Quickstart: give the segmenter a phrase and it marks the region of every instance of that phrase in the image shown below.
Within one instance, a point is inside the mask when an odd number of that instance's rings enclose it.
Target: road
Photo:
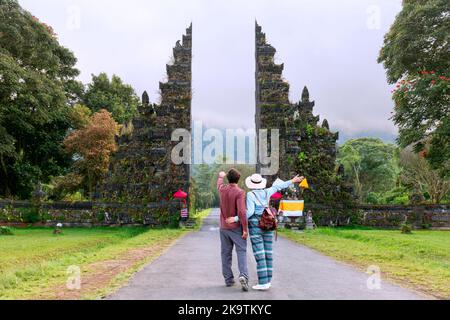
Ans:
[[[200,231],[191,233],[181,239],[172,247],[160,257],[145,267],[132,278],[129,283],[107,299],[117,300],[255,300],[282,300],[286,299],[303,300],[330,299],[346,300],[350,299],[367,300],[427,299],[426,297],[392,284],[382,281],[380,289],[368,289],[367,282],[369,275],[352,267],[336,261],[315,251],[280,237],[274,247],[274,272],[273,287],[267,292],[252,291],[245,293],[237,286],[230,288],[225,288],[221,272],[219,230],[218,226],[219,216],[219,209],[214,209],[210,216],[206,218]],[[249,244],[248,255],[251,285],[256,284],[256,268]],[[234,255],[233,268],[237,277],[237,259]]]

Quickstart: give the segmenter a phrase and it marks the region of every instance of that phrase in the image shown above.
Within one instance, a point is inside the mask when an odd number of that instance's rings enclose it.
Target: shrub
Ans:
[[[403,225],[402,223],[401,230],[402,234],[412,234],[412,229],[411,225],[404,223]]]
[[[97,222],[101,223],[105,222],[106,215],[104,211],[100,211],[95,214],[95,218]]]
[[[20,210],[22,214],[22,221],[25,223],[36,223],[41,221],[41,217],[39,212],[37,209],[33,208],[28,208],[24,209],[20,209]]]
[[[7,209],[5,208],[1,209],[0,210],[0,222],[4,222],[8,221],[9,213]]]
[[[63,197],[62,201],[73,202],[81,202],[86,201],[86,199],[80,191],[76,191],[78,192],[68,194]]]
[[[44,213],[43,211],[40,218],[42,222],[44,222],[52,220],[52,216],[51,215],[48,211],[44,211]]]
[[[0,221],[5,222],[7,222],[15,220],[16,217],[14,209],[12,206],[9,205],[2,209],[0,209]]]
[[[376,192],[369,192],[365,198],[365,202],[369,204],[386,204],[401,205],[405,205],[409,203],[409,193],[407,189],[402,187],[398,187],[382,193]]]
[[[366,198],[366,203],[371,204],[378,204],[383,201],[381,197],[378,193],[373,192],[369,192]]]
[[[180,216],[179,212],[175,211],[173,212],[170,210],[162,209],[160,209],[155,212],[155,217],[156,219],[161,225],[166,226],[170,228],[178,228],[179,226]]]
[[[384,194],[384,203],[387,204],[401,205],[405,205],[409,203],[409,192],[407,188],[403,187],[397,187],[395,188],[390,190]]]
[[[422,229],[429,230],[433,227],[432,226],[430,223],[423,223],[422,225]]]
[[[0,229],[0,236],[14,235],[13,234],[13,233],[11,229],[11,228],[5,226],[1,226]]]
[[[84,178],[80,175],[74,173],[70,173],[65,176],[61,176],[53,178],[52,183],[52,189],[50,193],[53,199],[62,200],[67,197],[69,200],[66,201],[71,201],[71,196],[76,195],[75,197],[79,197],[77,193],[80,188]],[[78,199],[74,200],[78,202]]]

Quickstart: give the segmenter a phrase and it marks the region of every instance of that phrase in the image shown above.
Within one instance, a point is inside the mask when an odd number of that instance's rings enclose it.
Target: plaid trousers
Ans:
[[[273,245],[274,231],[264,231],[260,229],[258,225],[260,216],[254,214],[248,221],[249,232],[252,245],[253,252],[257,265],[258,284],[263,285],[271,282],[273,274]]]

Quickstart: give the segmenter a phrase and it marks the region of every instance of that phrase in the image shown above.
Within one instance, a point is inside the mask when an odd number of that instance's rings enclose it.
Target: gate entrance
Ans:
[[[142,104],[137,115],[127,133],[118,138],[119,150],[112,160],[109,174],[105,183],[100,189],[100,197],[110,202],[151,203],[167,200],[178,189],[189,190],[190,164],[176,165],[171,162],[171,151],[178,142],[171,142],[171,134],[176,128],[191,130],[192,64],[192,24],[173,49],[173,63],[167,66],[167,82],[160,83],[161,99],[160,104],[151,104],[147,92],[142,95]],[[301,101],[294,103],[289,102],[289,85],[283,78],[284,64],[275,64],[274,57],[277,50],[268,43],[261,27],[256,22],[255,29],[255,60],[256,64],[255,81],[256,91],[255,98],[256,108],[255,117],[257,136],[260,129],[279,129],[280,135],[279,148],[280,168],[278,173],[267,178],[272,182],[276,176],[286,180],[298,173],[307,176],[312,185],[311,198],[320,197],[336,193],[336,178],[335,169],[337,133],[331,133],[327,119],[319,125],[320,117],[312,115],[315,102],[310,101],[308,88],[303,89]],[[265,166],[258,161],[257,170],[260,171]]]

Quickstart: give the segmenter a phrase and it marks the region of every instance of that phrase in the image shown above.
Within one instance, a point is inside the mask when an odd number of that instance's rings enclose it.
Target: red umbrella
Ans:
[[[275,193],[274,195],[272,195],[271,199],[274,200],[279,200],[283,198],[283,195],[279,192]]]
[[[179,190],[175,193],[174,193],[173,197],[176,199],[186,199],[188,195],[188,194],[184,192],[181,189]]]

